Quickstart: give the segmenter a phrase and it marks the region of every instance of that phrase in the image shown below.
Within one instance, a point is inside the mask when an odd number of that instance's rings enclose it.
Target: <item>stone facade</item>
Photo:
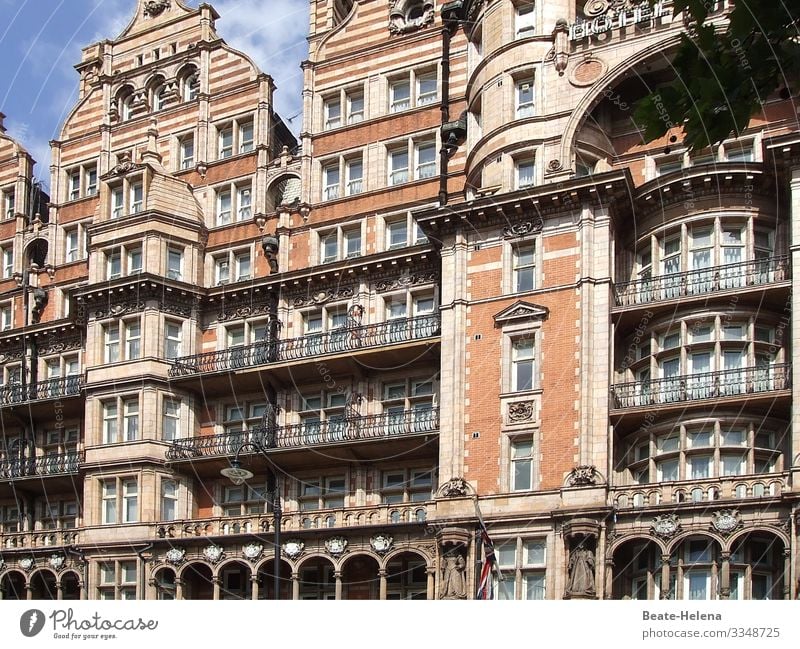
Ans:
[[[797,597],[798,424],[794,419],[793,273],[800,160],[790,101],[772,98],[739,137],[690,155],[681,148],[679,130],[645,144],[629,115],[636,99],[670,73],[663,56],[684,28],[681,18],[631,5],[629,24],[586,38],[584,2],[396,2],[329,0],[312,4],[300,147],[272,110],[273,83],[248,60],[216,37],[212,7],[139,1],[133,21],[118,38],[85,48],[80,65],[80,98],[53,145],[50,209],[37,217],[29,187],[33,162],[17,144],[0,134],[0,190],[20,196],[0,224],[0,249],[14,251],[0,281],[0,308],[9,308],[0,339],[4,446],[0,463],[0,591],[5,598],[294,599],[472,599],[478,591],[481,516],[500,558],[491,596],[524,599],[780,599]],[[219,473],[234,468],[248,481],[237,486]],[[726,2],[719,2],[712,19],[726,20]],[[276,520],[282,556],[276,569]]]

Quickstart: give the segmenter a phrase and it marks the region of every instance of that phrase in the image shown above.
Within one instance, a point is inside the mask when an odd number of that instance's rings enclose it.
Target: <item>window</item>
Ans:
[[[347,113],[347,120],[348,124],[354,124],[363,121],[364,117],[364,95],[362,91],[346,91]]]
[[[3,190],[2,192],[3,212],[4,218],[9,219],[15,218],[16,214],[16,208],[15,193],[14,189]]]
[[[137,562],[133,560],[99,563],[98,600],[135,600],[137,596]]]
[[[265,513],[268,501],[266,488],[263,486],[253,486],[247,483],[239,486],[224,486],[221,507],[223,516],[242,516],[250,514],[254,514]]]
[[[5,533],[15,533],[21,530],[19,510],[16,505],[2,505],[0,508],[0,532]]]
[[[392,113],[406,110],[412,106],[422,106],[436,102],[438,97],[438,76],[436,71],[412,71],[389,81],[389,109]]]
[[[0,328],[4,331],[13,328],[13,315],[12,308],[10,304],[4,304],[0,306]]]
[[[141,349],[141,327],[139,319],[107,323],[104,327],[105,363],[113,363],[122,360],[135,360],[140,357]],[[120,350],[124,350],[124,358],[120,354]]]
[[[103,444],[111,444],[139,440],[139,404],[138,397],[129,398],[125,397],[119,397],[112,400],[102,402],[103,432]]]
[[[181,402],[179,399],[165,398],[163,404],[162,439],[165,441],[173,441],[181,437],[180,432],[181,431],[180,422]]]
[[[78,225],[64,230],[65,250],[65,263],[71,263],[86,258],[86,230],[84,224]]]
[[[323,171],[324,179],[324,196],[325,200],[331,200],[339,198],[339,187],[340,183],[339,164],[337,164],[325,167]]]
[[[338,95],[334,98],[324,101],[325,123],[325,130],[336,128],[341,125],[341,102]]]
[[[505,579],[501,582],[495,578],[493,591],[495,599],[506,600],[518,599],[525,600],[545,600],[546,554],[546,541],[542,539],[528,539],[518,538],[500,541],[495,544],[495,551],[499,568]]]
[[[304,480],[299,480],[299,503],[301,511],[341,508],[345,506],[345,501],[347,493],[345,477],[340,475]]]
[[[323,234],[319,234],[320,246],[320,263],[327,263],[341,259],[357,257],[361,255],[361,225],[349,226],[345,225]]]
[[[513,440],[510,445],[511,457],[511,491],[526,491],[533,489],[534,479],[533,470],[534,466],[533,447],[533,439],[523,439]]]
[[[534,87],[533,78],[529,78],[516,83],[516,119],[520,119],[534,116]]]
[[[516,164],[516,189],[522,189],[533,186],[535,183],[535,160],[531,158],[529,159],[519,160]]]
[[[322,200],[334,200],[339,198],[343,195],[354,195],[363,192],[363,167],[361,155],[356,156],[348,155],[325,163],[322,169]],[[344,183],[341,182],[344,177]]]
[[[167,278],[175,280],[182,280],[183,260],[183,250],[169,247],[167,250]]]
[[[225,159],[233,156],[234,153],[239,154],[249,153],[253,151],[255,142],[254,137],[255,133],[253,120],[251,116],[239,118],[225,124],[217,126],[218,142],[218,159]]]
[[[656,177],[658,177],[681,171],[683,168],[683,156],[676,158],[657,159],[655,168]]]
[[[407,219],[402,220],[387,222],[386,227],[387,236],[386,237],[388,243],[387,248],[390,249],[404,247],[408,244],[408,234]]]
[[[436,173],[436,143],[432,141],[418,141],[411,139],[402,145],[388,149],[388,184],[392,186],[402,184],[412,179],[417,180],[433,177]],[[412,159],[414,163],[413,168],[409,169],[409,163]],[[413,171],[413,179],[411,174]]]
[[[165,321],[164,348],[164,358],[171,360],[181,357],[182,341],[182,322]]]
[[[409,161],[409,156],[407,148],[389,150],[389,186],[401,184],[407,182],[409,178],[409,171],[408,167]]]
[[[230,224],[234,215],[237,222],[249,220],[252,216],[252,193],[251,186],[248,182],[247,184],[234,184],[216,189],[216,225],[221,226]]]
[[[184,73],[181,78],[181,94],[183,101],[187,102],[195,100],[199,93],[199,78],[197,72],[190,70],[188,73]]]
[[[430,143],[419,143],[415,145],[415,179],[429,178],[435,175],[436,171],[436,144],[432,142]]]
[[[152,89],[152,94],[151,105],[153,111],[159,111],[164,109],[167,104],[167,90],[165,85],[161,84]]]
[[[515,17],[515,36],[517,39],[535,35],[535,15],[534,10],[535,8],[533,3],[527,3],[516,6]]]
[[[244,250],[232,250],[225,253],[214,258],[214,281],[216,285],[224,285],[232,282],[238,282],[250,280],[252,276],[251,252],[248,248]]]
[[[513,284],[515,292],[519,292],[530,291],[536,288],[535,273],[535,242],[528,242],[513,246]]]
[[[267,410],[267,404],[264,402],[240,402],[236,405],[225,407],[224,412],[223,429],[225,434],[229,436],[253,430],[264,423],[264,417]]]
[[[179,168],[182,170],[193,168],[194,164],[194,134],[189,134],[179,138]]]
[[[41,503],[41,519],[43,528],[49,530],[60,530],[73,529],[77,526],[78,508],[78,504],[74,501],[69,501],[53,500],[47,499]]]
[[[438,398],[438,385],[433,378],[426,378],[422,377],[403,380],[384,382],[383,389],[382,408],[384,413],[386,432],[390,434],[396,434],[434,430],[438,427],[438,421],[435,403]],[[390,307],[397,306],[395,301]]]
[[[136,478],[114,478],[101,481],[102,514],[101,519],[103,524],[129,523],[138,522],[138,483]]]
[[[142,272],[142,249],[140,245],[133,244],[114,248],[105,252],[106,264],[106,278],[110,280],[119,278],[124,275],[130,275]]]
[[[512,340],[511,351],[512,349],[512,362],[511,391],[516,392],[534,389],[536,384],[535,369],[535,339],[533,333],[529,335]]]
[[[120,218],[124,216],[139,213],[144,209],[144,190],[141,178],[137,179],[126,179],[121,184],[111,189],[111,209],[110,213],[112,219]]]
[[[352,195],[362,193],[363,167],[361,157],[354,159],[346,160],[346,195]]]
[[[382,471],[381,502],[385,504],[396,504],[408,502],[424,502],[432,499],[433,472],[429,469],[401,469]]]
[[[161,483],[161,509],[160,520],[165,521],[173,521],[178,519],[178,485],[177,481],[162,478]]]
[[[2,260],[2,277],[7,279],[13,277],[14,265],[13,242],[9,241],[0,248],[0,257]]]

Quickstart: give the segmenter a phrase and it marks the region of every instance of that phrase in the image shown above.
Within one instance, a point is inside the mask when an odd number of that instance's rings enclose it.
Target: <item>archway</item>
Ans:
[[[209,600],[213,599],[213,587],[212,570],[208,565],[201,563],[191,563],[181,572],[181,578],[183,585],[182,591],[184,600]]]
[[[251,599],[252,594],[251,585],[251,567],[245,563],[240,561],[234,561],[221,566],[219,572],[220,586],[219,599],[226,600],[236,600]]]
[[[0,598],[7,600],[26,600],[26,596],[25,585],[26,581],[25,577],[22,573],[15,571],[8,571],[0,580]]]
[[[665,590],[662,586],[662,563],[663,549],[651,539],[637,538],[621,544],[613,553],[613,565],[611,597],[617,599],[655,600],[662,599],[673,587],[674,575],[671,575],[670,583]]]
[[[378,574],[379,570],[378,562],[372,557],[365,555],[355,555],[348,559],[342,570],[342,599],[353,600],[370,600],[379,599],[380,582]]]
[[[258,572],[258,580],[259,586],[258,595],[258,599],[264,599],[269,600],[274,599],[274,558],[263,563]],[[284,600],[289,600],[293,598],[291,577],[292,573],[291,566],[285,561],[281,560],[279,571],[280,582],[279,591],[279,599]]]
[[[691,600],[706,600],[719,599],[722,579],[721,562],[721,548],[718,540],[708,535],[694,535],[682,538],[679,543],[673,546],[670,559],[671,575],[674,585],[670,592],[670,599]]]
[[[728,598],[735,600],[771,600],[784,598],[784,572],[786,567],[784,554],[785,544],[781,539],[769,532],[754,530],[737,537],[732,543],[730,556]]]
[[[156,572],[154,578],[154,583],[156,594],[156,599],[161,600],[174,600],[176,597],[176,576],[174,570],[165,567]]]
[[[313,557],[304,562],[298,570],[299,580],[299,599],[306,600],[322,600],[335,599],[335,593],[336,587],[334,575],[334,566],[331,561],[323,557]]]
[[[30,580],[32,600],[53,600],[57,599],[57,582],[55,574],[48,570],[40,570],[32,575]]]
[[[404,552],[392,557],[387,564],[387,573],[386,580],[387,584],[386,599],[391,600],[427,600],[427,583],[428,579],[425,559],[417,553],[409,552]]]
[[[78,574],[72,571],[68,571],[61,575],[61,599],[66,600],[80,600],[80,578]]]

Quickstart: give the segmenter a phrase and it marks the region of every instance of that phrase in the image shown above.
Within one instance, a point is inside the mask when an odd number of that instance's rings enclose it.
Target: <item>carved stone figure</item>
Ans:
[[[569,576],[567,588],[567,593],[571,595],[588,595],[593,596],[595,593],[595,582],[594,578],[595,560],[593,552],[587,548],[579,546],[571,552],[568,566],[569,572]]]
[[[442,556],[442,580],[440,590],[440,599],[466,599],[467,594],[466,585],[466,574],[465,576],[466,563],[464,558],[457,550],[450,550]]]

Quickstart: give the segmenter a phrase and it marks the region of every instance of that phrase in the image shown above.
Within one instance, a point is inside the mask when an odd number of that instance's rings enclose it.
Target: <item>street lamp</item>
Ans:
[[[282,513],[275,472],[270,468],[268,475],[268,490],[272,501],[275,557],[274,562],[274,599],[279,601],[281,546],[281,527]],[[231,463],[230,467],[223,468],[220,472],[223,476],[230,479],[234,485],[239,486],[255,476],[249,469],[242,468],[239,456],[244,449],[250,448],[267,457],[262,446],[253,442],[245,442],[239,446]]]

